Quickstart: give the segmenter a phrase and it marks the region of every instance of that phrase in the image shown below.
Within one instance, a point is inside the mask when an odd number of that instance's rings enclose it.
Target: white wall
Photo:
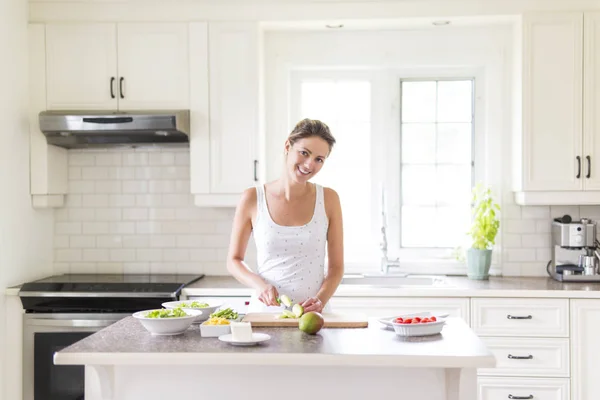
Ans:
[[[1,0],[0,5],[0,76],[2,80],[0,94],[0,290],[23,281],[50,274],[52,269],[52,240],[53,218],[51,211],[34,211],[31,207],[29,192],[28,97],[27,76],[27,2],[23,0]],[[17,381],[14,377],[20,375],[20,353],[12,350],[19,347],[13,334],[15,325],[18,331],[19,321],[13,318],[7,319],[6,298],[0,292],[0,398],[16,400],[11,383]]]
[[[68,193],[65,207],[55,211],[55,230],[54,235],[55,273],[204,273],[208,275],[228,275],[225,264],[234,208],[199,208],[193,205],[193,198],[190,191],[189,147],[165,147],[140,147],[136,149],[112,150],[71,150],[68,157],[69,167]],[[255,264],[254,245],[251,241],[246,255],[251,266]]]

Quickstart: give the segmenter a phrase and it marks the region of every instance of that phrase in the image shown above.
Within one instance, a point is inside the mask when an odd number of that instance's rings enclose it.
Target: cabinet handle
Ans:
[[[254,160],[254,181],[256,182],[258,181],[257,170],[258,160]]]
[[[114,91],[114,87],[115,77],[111,77],[110,82],[110,90],[111,98],[114,99],[115,97]]]
[[[509,314],[508,316],[507,314],[507,319],[515,319],[519,320],[526,319],[532,319],[532,315],[522,316],[514,316]]]
[[[124,77],[121,77],[119,81],[119,84],[120,98],[123,99],[125,98],[123,90],[123,87]]]
[[[517,359],[522,360],[533,359],[533,355],[521,356],[514,356],[510,354],[508,354],[508,359]]]
[[[579,179],[581,176],[581,157],[579,156],[576,157],[578,164],[578,171],[576,177],[577,178]]]
[[[533,395],[525,396],[514,396],[511,394],[509,394],[508,397],[510,399],[521,400],[525,400],[534,399],[534,397]]]
[[[591,176],[591,158],[589,155],[587,156],[586,157],[588,168],[588,169],[586,177],[587,178],[589,179]]]

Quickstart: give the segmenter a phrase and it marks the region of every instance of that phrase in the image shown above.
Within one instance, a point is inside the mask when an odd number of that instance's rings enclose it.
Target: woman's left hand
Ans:
[[[320,299],[316,297],[310,297],[301,304],[304,309],[304,313],[313,311],[321,313],[323,309],[324,306]]]

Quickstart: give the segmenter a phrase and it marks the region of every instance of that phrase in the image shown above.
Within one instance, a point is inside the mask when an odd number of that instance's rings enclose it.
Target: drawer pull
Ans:
[[[522,360],[529,359],[533,359],[533,355],[521,356],[513,356],[512,354],[508,354],[508,358],[511,359],[518,359]]]
[[[522,316],[514,316],[509,314],[508,316],[507,314],[507,319],[515,319],[519,320],[526,319],[532,319],[532,315]]]
[[[525,396],[514,396],[511,394],[509,394],[508,397],[510,399],[519,400],[523,400],[534,399],[534,397],[533,395]]]

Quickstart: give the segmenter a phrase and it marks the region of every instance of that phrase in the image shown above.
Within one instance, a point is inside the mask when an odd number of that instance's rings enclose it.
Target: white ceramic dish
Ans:
[[[229,334],[221,336],[219,336],[219,340],[230,344],[236,346],[253,346],[258,344],[262,342],[268,341],[271,337],[267,334],[263,333],[252,333],[252,341],[233,341],[233,335]]]
[[[185,310],[192,310],[201,311],[201,313],[196,319],[193,323],[200,323],[209,319],[211,313],[215,312],[218,308],[222,306],[222,303],[207,302],[200,300],[187,300],[185,301],[176,301],[166,302],[161,304],[164,308],[171,309],[181,307],[181,303],[185,305],[190,305],[194,301],[201,303],[208,303],[210,307],[200,308],[182,307]]]
[[[436,316],[437,321],[433,322],[410,324],[404,324],[392,322],[392,326],[397,336],[406,337],[429,336],[439,334],[442,330],[445,323],[445,318]],[[397,316],[402,318],[427,317],[433,316],[431,313],[416,313],[414,314],[408,314]]]
[[[421,317],[427,316],[428,317],[434,316],[438,319],[442,319],[447,318],[450,314],[435,314],[427,312],[420,312],[422,313],[405,314],[396,316],[386,317],[378,319],[378,323],[379,322],[387,327],[391,330],[393,329],[393,320],[399,317],[403,317],[403,318],[420,316]]]
[[[200,326],[200,332],[202,337],[217,337],[229,334],[231,333],[231,325],[207,325],[203,322]]]
[[[153,335],[176,335],[184,333],[188,329],[199,314],[199,311],[193,310],[185,310],[187,316],[183,317],[159,318],[150,318],[146,317],[147,313],[155,310],[146,310],[134,313],[133,317],[139,320],[146,330],[147,330]]]

